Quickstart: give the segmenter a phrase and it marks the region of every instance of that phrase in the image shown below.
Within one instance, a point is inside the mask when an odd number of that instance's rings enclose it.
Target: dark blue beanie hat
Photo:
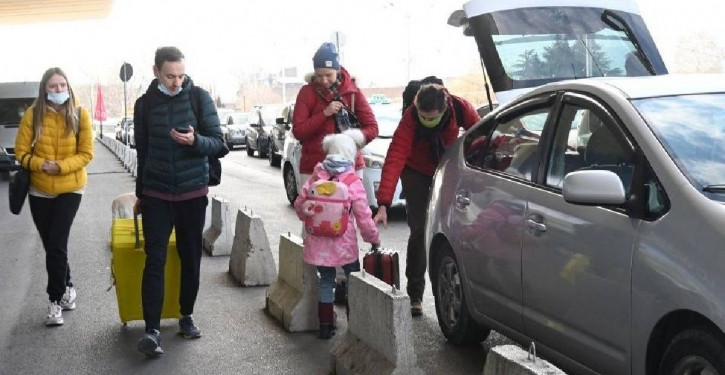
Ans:
[[[336,70],[340,70],[339,56],[335,44],[327,42],[321,45],[313,57],[313,63],[314,69],[323,68],[331,68]]]

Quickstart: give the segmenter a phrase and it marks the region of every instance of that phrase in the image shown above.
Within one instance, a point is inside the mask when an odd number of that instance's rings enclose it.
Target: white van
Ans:
[[[31,106],[39,91],[40,82],[7,82],[5,83],[0,83],[0,172],[8,172],[13,166],[15,162],[15,156],[14,145],[20,121],[26,110]]]

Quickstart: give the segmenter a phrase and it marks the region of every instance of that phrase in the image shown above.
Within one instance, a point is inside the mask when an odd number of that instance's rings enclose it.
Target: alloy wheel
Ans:
[[[462,292],[459,271],[455,260],[449,257],[443,257],[439,272],[437,286],[440,304],[440,316],[447,327],[452,328],[456,327],[460,319],[462,303]]]

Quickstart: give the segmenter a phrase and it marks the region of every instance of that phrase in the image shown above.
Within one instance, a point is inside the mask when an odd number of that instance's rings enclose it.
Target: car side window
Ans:
[[[486,135],[470,133],[471,140],[466,149],[467,161],[477,167],[485,169],[492,169],[531,181],[535,169],[539,163],[539,145],[542,131],[549,113],[549,108],[541,108],[536,110],[511,118],[497,124],[490,136],[490,141],[486,142]],[[482,147],[485,151],[477,150]]]
[[[621,139],[623,133],[611,119],[595,108],[573,103],[565,103],[563,107],[556,126],[553,144],[547,168],[546,185],[555,188],[561,189],[565,175],[576,170],[609,170],[617,174],[621,179],[627,195],[629,195],[635,165],[634,158],[634,150],[631,146],[632,142],[628,144]]]

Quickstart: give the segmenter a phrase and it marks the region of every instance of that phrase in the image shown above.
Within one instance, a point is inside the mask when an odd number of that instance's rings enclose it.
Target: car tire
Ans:
[[[297,188],[297,184],[293,168],[289,165],[286,165],[283,176],[285,189],[288,200],[291,205],[293,205],[298,195]]]
[[[247,155],[251,157],[254,156],[254,151],[256,151],[252,148],[248,138],[246,138],[246,151]]]
[[[273,167],[280,167],[281,163],[281,156],[277,155],[277,154],[274,149],[270,143],[270,149],[268,155],[269,165]]]
[[[463,286],[464,279],[460,276],[458,263],[449,244],[445,243],[436,259],[433,276],[435,280],[432,284],[438,322],[443,334],[450,343],[457,345],[463,345],[478,344],[486,338],[491,330],[480,326],[474,321],[468,309]]]
[[[234,144],[229,141],[227,137],[225,140],[225,142],[227,146],[227,147],[230,151],[233,150],[234,146]]]
[[[676,375],[698,373],[712,373],[725,374],[725,336],[714,329],[703,326],[684,330],[675,336],[671,341],[665,350],[664,354],[660,363],[659,374],[671,374]]]

